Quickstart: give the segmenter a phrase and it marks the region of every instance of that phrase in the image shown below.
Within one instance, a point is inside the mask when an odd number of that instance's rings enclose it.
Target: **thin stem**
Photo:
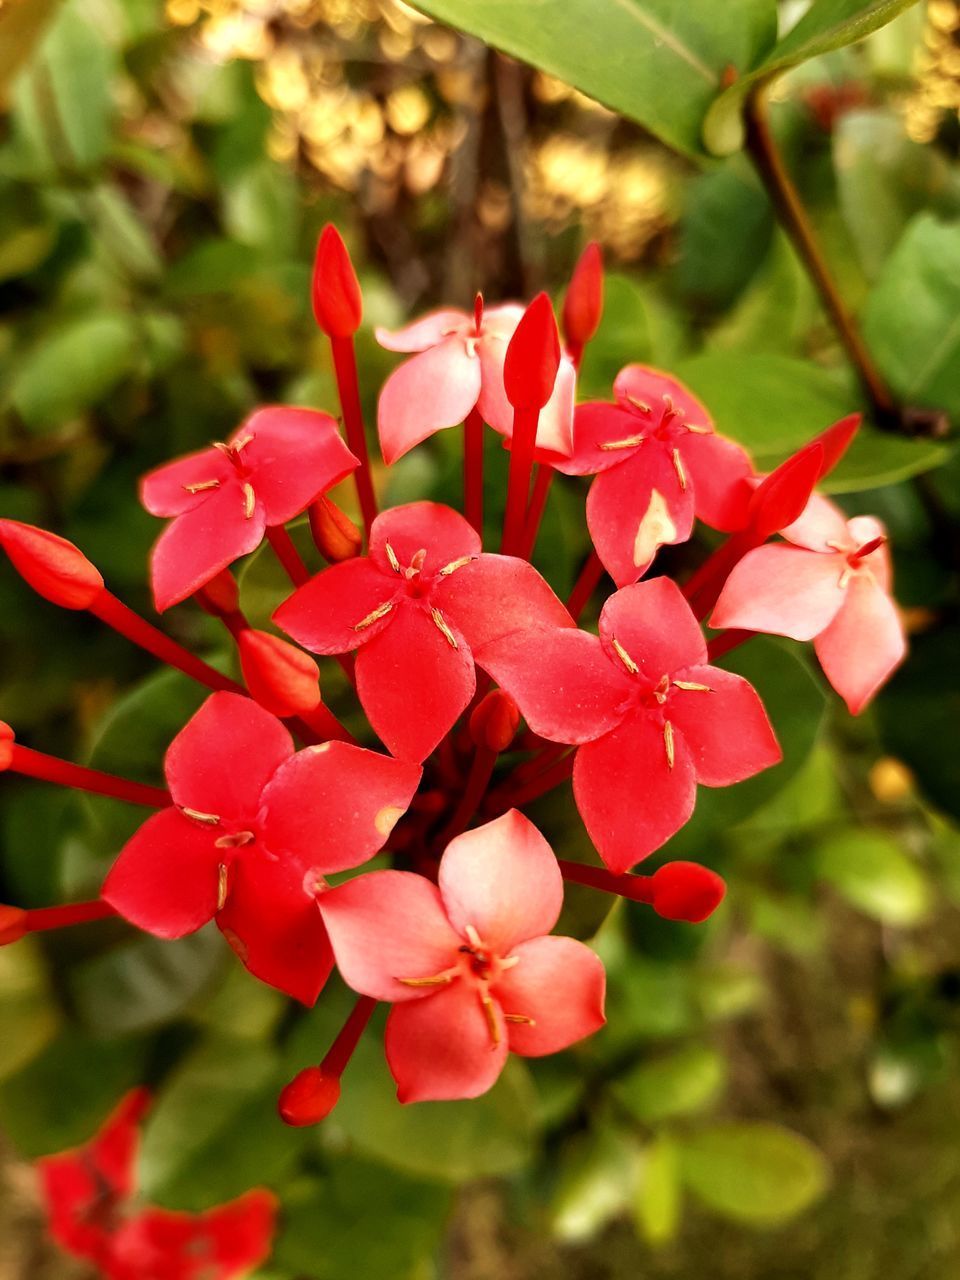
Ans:
[[[682,588],[682,592],[699,622],[703,621],[712,610],[732,570],[747,553],[758,545],[758,539],[746,530],[731,535],[702,563]]]
[[[483,488],[484,466],[484,424],[478,410],[474,408],[469,413],[464,423],[464,445],[463,468],[464,512],[466,518],[481,537],[483,532]]]
[[[515,408],[511,446],[506,512],[501,549],[502,554],[518,554],[525,524],[539,415],[539,410]]]
[[[339,720],[329,707],[321,701],[311,712],[302,714],[290,722],[295,726],[303,724],[322,741],[335,740],[348,742],[354,745],[359,745],[356,738]]]
[[[555,473],[554,468],[545,463],[538,465],[532,493],[527,513],[519,555],[528,560],[532,557],[548,497]]]
[[[135,782],[103,772],[78,765],[14,743],[11,748],[10,770],[32,778],[153,808],[164,808],[172,803],[170,794],[165,789]]]
[[[113,917],[119,914],[108,903],[98,900],[25,911],[25,917],[21,923],[25,932],[30,933],[50,931],[65,927],[83,924]]]
[[[360,1038],[367,1026],[377,1005],[377,1001],[367,996],[362,996],[357,1001],[320,1065],[320,1069],[325,1076],[340,1077],[348,1064],[355,1050]]]
[[[311,574],[286,529],[280,525],[266,528],[266,535],[271,547],[284,570],[295,587],[300,587],[310,580]]]
[[[491,795],[491,807],[495,813],[501,813],[512,807],[520,807],[537,799],[567,781],[572,775],[576,751],[573,750],[529,781],[518,786],[507,785]]]
[[[353,337],[330,337],[331,347],[348,446],[360,461],[354,476],[368,543],[372,523],[377,514],[377,505],[373,487],[360,399],[354,343]]]
[[[735,629],[723,630],[708,642],[708,656],[711,663],[751,639],[756,633],[751,631]]]
[[[475,814],[486,791],[492,776],[498,753],[481,744],[476,747],[469,773],[458,804],[452,817],[437,839],[437,846],[442,849],[456,836],[464,831]]]
[[[654,898],[652,877],[627,874],[615,874],[603,869],[562,859],[557,859],[564,881],[582,885],[635,901],[650,904]]]
[[[567,608],[575,622],[578,621],[591,596],[603,577],[604,568],[595,549],[593,549],[584,565],[567,602]]]

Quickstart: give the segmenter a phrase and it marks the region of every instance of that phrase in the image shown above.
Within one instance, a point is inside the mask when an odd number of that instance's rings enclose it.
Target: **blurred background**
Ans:
[[[888,524],[913,653],[868,714],[851,720],[798,646],[760,639],[730,657],[759,687],[786,750],[782,768],[724,792],[702,792],[694,820],[655,860],[694,856],[728,876],[729,900],[707,926],[687,927],[571,893],[562,928],[593,940],[610,970],[609,1028],[570,1054],[512,1066],[492,1094],[477,1103],[398,1108],[375,1033],[363,1040],[336,1113],[319,1130],[286,1131],[273,1116],[276,1087],[324,1050],[348,1004],[334,984],[309,1016],[245,975],[213,932],[164,945],[114,924],[0,950],[0,1279],[57,1280],[84,1274],[45,1244],[30,1160],[88,1138],[128,1085],[148,1080],[158,1093],[142,1156],[144,1195],[174,1208],[201,1209],[263,1182],[282,1195],[283,1227],[263,1280],[624,1280],[638,1276],[718,1280],[945,1280],[960,1274],[960,623],[960,469],[950,440],[915,439],[869,425],[830,483],[849,513],[875,512]],[[828,320],[744,156],[698,166],[574,90],[388,0],[5,0],[0,12],[0,514],[53,527],[80,544],[127,603],[149,612],[144,562],[159,526],[137,506],[136,478],[162,459],[226,435],[257,402],[282,401],[337,410],[328,350],[309,316],[310,259],[319,227],[333,219],[349,241],[365,290],[365,325],[357,340],[368,423],[393,356],[378,349],[371,332],[433,306],[561,292],[583,243],[598,239],[609,269],[605,322],[584,363],[581,397],[605,397],[620,365],[638,359],[678,373],[765,469],[859,403],[857,387]],[[833,269],[884,375],[906,402],[960,416],[960,3],[928,0],[858,45],[812,60],[776,84],[773,125]],[[34,596],[0,563],[0,712],[27,744],[153,782],[167,741],[203,696],[82,616],[59,613]],[[92,893],[131,825],[124,808],[4,777],[0,793],[0,901],[40,906]],[[582,482],[560,478],[553,489],[537,561],[562,595],[587,552]],[[446,432],[377,479],[388,502],[459,499],[459,439]],[[590,856],[572,801],[564,795],[532,811],[563,856]],[[242,578],[246,611],[264,620],[283,587],[268,563],[253,557]],[[198,611],[180,607],[163,623],[185,642],[214,655],[221,637]],[[491,444],[487,514],[498,528],[502,453]],[[680,575],[705,553],[710,536],[663,558]],[[351,710],[330,662],[325,694],[346,717]]]

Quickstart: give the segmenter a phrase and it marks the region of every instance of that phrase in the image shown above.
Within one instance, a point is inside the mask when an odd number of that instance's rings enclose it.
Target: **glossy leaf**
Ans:
[[[919,923],[929,914],[932,903],[930,885],[921,871],[890,836],[879,830],[855,829],[831,837],[820,845],[816,853],[816,864],[819,875],[828,882],[854,907],[884,924],[908,928]]]
[[[709,1046],[695,1044],[638,1064],[614,1083],[613,1094],[640,1123],[652,1124],[700,1111],[716,1099],[724,1085],[726,1071],[724,1057]]]

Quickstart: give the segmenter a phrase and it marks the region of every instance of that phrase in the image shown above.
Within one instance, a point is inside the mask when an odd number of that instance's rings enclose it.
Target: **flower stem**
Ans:
[[[752,638],[756,633],[752,631],[732,629],[722,631],[708,642],[708,656],[711,663]]]
[[[538,465],[532,493],[527,513],[519,555],[528,560],[532,557],[548,497],[555,473],[554,468],[544,463]]]
[[[742,558],[760,543],[745,530],[731,535],[702,563],[682,588],[682,592],[699,622],[703,621],[712,610],[730,573]]]
[[[287,575],[295,587],[301,586],[310,580],[311,575],[286,528],[280,525],[266,528],[266,535],[272,549]]]
[[[331,336],[330,340],[348,446],[359,460],[359,467],[353,472],[368,542],[372,523],[377,514],[377,505],[373,487],[360,399],[354,343],[353,337],[339,337]]]
[[[483,421],[476,406],[468,415],[464,423],[464,445],[463,468],[464,512],[466,518],[482,538],[483,528],[484,427]]]
[[[564,881],[582,885],[638,902],[650,904],[654,899],[652,877],[627,874],[615,874],[603,869],[562,859],[557,859]]]
[[[22,925],[25,932],[30,933],[50,931],[65,927],[83,924],[113,917],[118,914],[113,907],[103,901],[91,901],[26,911]]]
[[[539,410],[515,408],[511,446],[506,513],[500,553],[515,555],[519,553],[525,524],[539,415]]]
[[[78,765],[14,743],[11,748],[10,770],[28,777],[153,808],[162,808],[171,804],[171,796],[165,789],[135,782],[103,772]]]
[[[469,773],[458,804],[452,817],[437,839],[437,846],[442,849],[455,837],[464,831],[477,811],[489,784],[497,758],[497,752],[480,743],[475,750]]]
[[[320,1068],[324,1075],[338,1077],[342,1075],[354,1052],[361,1036],[366,1028],[378,1002],[369,996],[361,996],[356,1002],[329,1050],[322,1060]]]
[[[506,785],[490,795],[491,808],[495,814],[504,812],[509,808],[520,807],[537,799],[568,780],[572,774],[576,752],[574,749],[528,781],[518,786]]]
[[[593,549],[584,565],[567,602],[567,608],[575,622],[578,621],[591,596],[603,577],[604,568],[595,549]]]

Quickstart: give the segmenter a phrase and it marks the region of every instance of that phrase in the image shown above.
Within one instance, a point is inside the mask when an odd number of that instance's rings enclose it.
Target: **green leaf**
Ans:
[[[634,1201],[634,1219],[638,1230],[647,1243],[655,1247],[668,1243],[675,1237],[682,1212],[682,1189],[680,1157],[676,1144],[665,1135],[661,1135],[645,1149],[642,1155],[637,1191]]]
[[[801,63],[857,41],[886,24],[917,0],[814,0],[798,22],[776,43],[763,60],[749,68],[743,63],[737,64],[740,70],[749,70],[749,74],[744,74],[712,104],[706,116],[704,128],[704,141],[709,151],[719,155],[729,154],[742,146],[744,138],[742,109],[749,90],[760,82],[768,80]]]
[[[629,1205],[637,1174],[638,1154],[635,1144],[620,1132],[606,1126],[593,1130],[573,1141],[564,1149],[557,1183],[551,1200],[550,1217],[553,1234],[562,1240],[570,1242],[584,1241],[596,1235],[611,1219],[624,1211]]]
[[[0,948],[0,1024],[3,1028],[3,1035],[0,1039],[0,1080],[4,1079],[31,1061],[50,1041],[59,1027],[59,1014],[51,994],[41,953],[34,939],[23,939],[17,945]]]
[[[417,0],[417,7],[438,20],[458,28],[569,83],[619,113],[633,119],[680,152],[702,156],[701,127],[705,112],[720,89],[724,70],[730,65],[742,69],[754,66],[775,42],[776,8],[769,0],[728,0],[714,5],[679,5],[673,0],[611,0],[599,6],[591,0],[523,0]]]
[[[706,1205],[728,1218],[755,1226],[774,1226],[796,1216],[822,1195],[829,1181],[828,1167],[822,1153],[802,1136],[772,1123],[723,1123],[679,1139],[683,1181]]]
[[[909,927],[918,924],[928,915],[931,905],[930,886],[925,876],[889,835],[877,830],[851,829],[831,837],[819,846],[815,854],[818,874],[834,886],[839,893],[857,909],[887,925]]]
[[[761,185],[749,168],[732,163],[694,177],[686,186],[686,206],[680,228],[679,260],[675,272],[676,282],[686,297],[721,310],[730,305],[748,283],[762,261],[770,245],[774,224],[772,209]]]
[[[612,1092],[617,1099],[641,1123],[652,1124],[699,1111],[710,1105],[718,1096],[724,1085],[726,1074],[725,1057],[709,1046],[693,1044],[637,1065],[612,1085]]]

